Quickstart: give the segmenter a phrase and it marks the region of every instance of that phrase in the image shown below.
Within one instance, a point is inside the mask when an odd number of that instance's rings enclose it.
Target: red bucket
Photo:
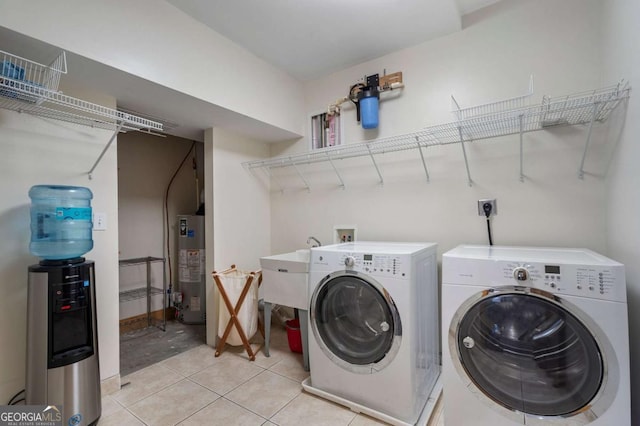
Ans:
[[[287,333],[288,341],[290,349],[293,352],[302,353],[302,341],[299,320],[298,318],[286,321],[285,325]]]

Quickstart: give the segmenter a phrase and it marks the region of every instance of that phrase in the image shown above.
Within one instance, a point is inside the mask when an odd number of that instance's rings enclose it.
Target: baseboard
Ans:
[[[145,313],[139,315],[119,320],[120,334],[144,328],[148,326],[148,321],[147,314]],[[162,309],[155,311],[151,311],[151,317],[153,321],[162,321]],[[169,320],[173,319],[175,316],[175,308],[166,308],[165,311],[166,319]]]
[[[118,374],[101,381],[101,392],[102,396],[110,395],[120,390],[121,385],[120,374]]]

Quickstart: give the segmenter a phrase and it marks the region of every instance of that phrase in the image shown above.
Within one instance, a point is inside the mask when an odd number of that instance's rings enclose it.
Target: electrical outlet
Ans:
[[[93,230],[98,231],[103,231],[107,229],[107,214],[105,213],[99,213],[95,212],[93,216]]]
[[[491,205],[491,209],[490,216],[498,215],[497,214],[497,199],[480,199],[482,200],[478,200],[478,215],[483,217],[486,216],[484,208],[484,205],[487,203]]]

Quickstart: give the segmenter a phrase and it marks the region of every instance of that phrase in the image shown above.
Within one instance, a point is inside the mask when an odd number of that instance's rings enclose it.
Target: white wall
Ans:
[[[242,166],[243,162],[267,157],[269,153],[269,146],[216,127],[213,133],[213,176],[214,198],[213,203],[215,268],[220,269],[226,268],[233,263],[245,270],[255,270],[260,268],[259,257],[269,254],[270,226],[269,195],[268,184],[262,176],[256,176],[246,171]]]
[[[158,257],[166,257],[164,201],[166,190],[171,178],[191,148],[192,141],[170,136],[163,138],[138,132],[130,132],[120,136],[118,140],[118,201],[119,223],[119,251],[120,259],[126,259],[151,256]],[[202,143],[196,143],[184,164],[177,174],[172,184],[168,199],[169,219],[169,230],[171,253],[171,278],[167,267],[167,287],[171,283],[175,286],[178,281],[176,230],[176,215],[181,214],[195,214],[198,208],[197,201],[196,175],[194,173],[193,162],[202,159]],[[146,264],[120,267],[120,290],[123,291],[146,286]],[[120,319],[127,318],[146,312],[146,298],[120,303]],[[151,267],[151,285],[162,289],[162,263],[153,263]],[[162,295],[152,296],[152,310],[162,309]],[[198,187],[203,188],[202,163],[199,167]]]
[[[603,253],[606,248],[605,225],[605,171],[613,146],[605,144],[603,126],[596,126],[592,147],[587,158],[585,180],[579,180],[576,175],[586,136],[586,127],[561,128],[525,134],[524,163],[525,183],[519,181],[519,140],[517,135],[467,144],[470,172],[475,185],[468,187],[460,144],[428,148],[425,155],[431,178],[427,184],[418,151],[386,154],[377,159],[385,181],[384,186],[379,186],[376,172],[368,158],[340,161],[336,163],[347,185],[345,190],[338,189],[338,180],[328,163],[318,166],[300,166],[312,189],[308,194],[292,168],[280,171],[272,196],[272,252],[283,252],[304,246],[309,235],[317,236],[324,244],[332,242],[333,225],[357,224],[359,240],[438,241],[440,254],[461,243],[487,243],[485,220],[477,215],[476,200],[483,198],[498,198],[498,214],[493,221],[493,235],[495,244],[567,246],[587,247]],[[601,87],[601,2],[597,0],[527,0],[503,2],[467,17],[464,31],[394,53],[306,84],[306,110],[309,115],[321,111],[333,100],[347,94],[348,88],[362,76],[375,73],[402,71],[406,87],[400,94],[383,94],[380,109],[380,128],[365,132],[356,125],[354,107],[346,106],[343,116],[346,140],[352,142],[414,131],[426,126],[452,121],[449,95],[454,94],[463,107],[525,94],[531,72],[535,77],[535,93],[532,102],[539,103],[544,93],[559,95]],[[272,147],[272,155],[308,150],[308,130],[306,140],[293,145],[282,144]],[[284,193],[276,192],[278,182],[285,188]]]
[[[112,145],[93,174],[93,180],[88,179],[87,173],[111,136],[110,132],[43,119],[0,109],[0,200],[0,280],[3,284],[3,296],[0,300],[0,307],[4,319],[0,323],[0,403],[4,403],[25,385],[27,278],[28,265],[37,263],[39,259],[29,253],[30,226],[28,190],[34,184],[60,184],[90,187],[94,195],[92,202],[93,211],[106,213],[108,217],[108,230],[93,232],[94,248],[84,256],[95,261],[96,268],[96,296],[101,378],[106,379],[117,375],[119,370],[118,295],[118,234],[116,144]],[[87,99],[108,106],[114,106],[114,99],[106,97]],[[73,96],[83,96],[64,90]]]
[[[625,78],[636,91],[632,92],[627,111],[621,110],[616,117],[618,123],[624,122],[624,129],[620,134],[619,127],[612,127],[612,132],[607,136],[618,146],[610,168],[607,183],[607,240],[610,256],[625,264],[627,277],[627,289],[630,327],[630,335],[632,398],[632,424],[640,424],[640,365],[634,361],[640,358],[640,273],[638,237],[640,233],[640,175],[638,171],[640,124],[637,119],[640,114],[640,106],[637,89],[640,85],[640,28],[637,21],[640,16],[640,3],[635,0],[609,0],[604,3],[604,47],[603,52],[604,78],[613,81]]]
[[[270,254],[270,246],[271,232],[269,184],[265,177],[247,172],[242,166],[243,162],[269,157],[269,149],[267,145],[219,128],[215,128],[205,131],[205,169],[207,182],[213,182],[212,193],[207,190],[206,201],[206,224],[213,223],[212,236],[207,229],[207,248],[213,240],[213,250],[207,250],[207,271],[225,270],[232,264],[245,271],[254,271],[260,269],[259,258]],[[214,345],[217,327],[217,296],[214,292],[213,279],[209,279],[207,290],[207,312],[216,312],[215,316],[207,316],[207,343]]]
[[[107,2],[98,0],[67,0],[55,2],[44,0],[21,1],[11,0],[0,0],[0,25],[148,80],[297,134],[301,134],[303,101],[300,83],[282,71],[269,64],[201,24],[166,2],[154,0],[111,0]]]

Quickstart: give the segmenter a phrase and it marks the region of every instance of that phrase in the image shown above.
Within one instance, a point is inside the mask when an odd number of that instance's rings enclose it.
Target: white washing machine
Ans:
[[[459,246],[443,255],[442,324],[444,417],[447,424],[459,426],[556,425],[629,426],[630,420],[629,344],[625,274],[623,265],[589,250],[571,249],[481,246]]]
[[[315,248],[311,250],[309,285],[310,289],[309,325],[312,331],[309,335],[310,379],[311,391],[393,424],[416,424],[440,375],[438,290],[437,277],[437,244],[402,243],[354,242]]]

